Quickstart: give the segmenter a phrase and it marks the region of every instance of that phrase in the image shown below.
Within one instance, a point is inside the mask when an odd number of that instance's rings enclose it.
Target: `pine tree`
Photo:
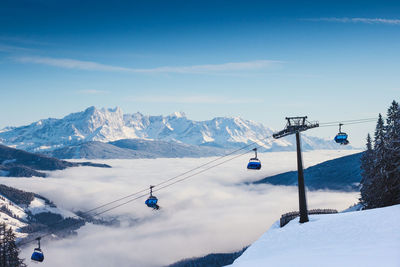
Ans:
[[[367,208],[384,207],[384,198],[387,188],[386,188],[384,179],[385,177],[385,155],[386,151],[385,144],[385,128],[384,121],[381,114],[379,115],[374,136],[373,157],[373,172],[371,173],[371,177],[370,192],[372,193],[371,198],[367,204]]]
[[[400,108],[397,102],[394,100],[388,110],[387,125],[385,126],[384,121],[380,113],[379,116],[374,136],[374,143],[373,148],[369,135],[367,138],[367,149],[361,160],[362,175],[361,186],[361,203],[367,208],[385,207],[396,204],[400,204]]]
[[[389,205],[400,204],[400,109],[399,104],[395,101],[393,101],[387,112],[386,140],[386,153],[385,155],[386,159],[385,178],[389,188],[386,202]]]
[[[0,267],[23,267],[27,266],[23,263],[23,260],[19,258],[19,250],[15,243],[15,235],[13,232],[11,228],[7,228],[5,223],[0,223]]]
[[[368,208],[368,203],[371,203],[373,200],[374,192],[372,192],[373,169],[374,167],[374,152],[372,148],[372,143],[371,138],[369,133],[367,136],[366,150],[363,154],[361,158],[361,160],[362,178],[360,183],[361,187],[360,189],[361,193],[361,198],[360,200],[363,205]]]
[[[381,153],[384,151],[384,147],[385,131],[384,121],[381,114],[379,114],[374,137],[374,150]]]

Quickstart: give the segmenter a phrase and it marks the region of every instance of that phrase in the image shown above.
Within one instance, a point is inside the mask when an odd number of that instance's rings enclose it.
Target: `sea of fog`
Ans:
[[[105,226],[88,224],[78,230],[78,235],[61,240],[43,242],[42,247],[46,257],[41,266],[75,267],[94,266],[102,267],[119,266],[163,266],[185,258],[201,256],[212,253],[237,251],[258,239],[284,212],[298,210],[297,187],[262,185],[246,185],[242,182],[254,181],[279,173],[297,169],[295,152],[259,153],[263,166],[260,171],[251,171],[246,169],[247,161],[251,154],[233,160],[215,168],[159,191],[155,195],[159,198],[160,210],[155,211],[145,206],[143,198],[120,207],[102,215],[103,219],[118,218],[122,223],[118,226]],[[71,168],[61,171],[49,172],[49,178],[0,178],[1,183],[24,190],[38,193],[52,200],[58,207],[72,211],[84,211],[138,191],[192,169],[215,158],[192,158],[162,159],[99,160],[93,161],[111,165],[112,169],[88,167]],[[308,208],[331,208],[342,210],[357,202],[360,193],[320,191],[307,193]],[[324,161],[358,152],[353,150],[334,151],[333,150],[303,152],[304,168]],[[27,265],[34,265],[29,259],[34,245],[22,249],[22,256],[26,258]]]

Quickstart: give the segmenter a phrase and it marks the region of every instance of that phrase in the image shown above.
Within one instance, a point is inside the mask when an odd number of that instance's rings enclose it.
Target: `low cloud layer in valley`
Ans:
[[[274,221],[278,220],[282,213],[298,209],[297,187],[289,187],[266,185],[243,185],[243,181],[255,181],[274,174],[296,169],[296,154],[292,152],[260,153],[263,166],[260,171],[246,171],[247,158],[252,155],[240,157],[220,166],[155,193],[162,208],[158,212],[145,207],[143,198],[106,213],[104,217],[117,217],[121,222],[121,226],[103,226],[89,224],[79,230],[77,236],[62,240],[42,243],[45,256],[44,266],[163,266],[184,258],[200,256],[213,252],[229,252],[236,251],[253,242],[265,232]],[[0,182],[21,189],[38,193],[52,200],[61,208],[74,211],[83,211],[132,193],[175,176],[209,161],[214,158],[185,158],[177,159],[102,160],[113,167],[109,169],[86,167],[72,168],[61,171],[51,172],[49,178],[1,178]],[[318,191],[307,193],[309,208],[327,208],[344,209],[356,202],[359,197],[359,193],[350,193]],[[334,158],[354,153],[359,151],[312,151],[303,153],[305,167]],[[23,249],[23,256],[28,259],[34,245]]]

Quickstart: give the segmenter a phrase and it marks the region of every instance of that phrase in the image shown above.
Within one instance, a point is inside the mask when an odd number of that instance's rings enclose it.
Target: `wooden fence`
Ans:
[[[294,212],[289,212],[282,215],[280,219],[280,227],[282,227],[284,226],[292,220],[300,216],[300,215],[299,211],[292,211]],[[331,214],[338,213],[338,211],[334,209],[312,209],[314,210],[309,210],[308,213],[309,215],[322,214]]]

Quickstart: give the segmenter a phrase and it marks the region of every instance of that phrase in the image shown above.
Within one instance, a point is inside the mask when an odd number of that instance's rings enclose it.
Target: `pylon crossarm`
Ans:
[[[308,122],[307,120],[307,116],[302,116],[304,117],[286,117],[287,123],[284,129],[272,135],[276,139],[293,134],[300,132],[305,131],[312,128],[319,127],[319,123],[317,122]]]

